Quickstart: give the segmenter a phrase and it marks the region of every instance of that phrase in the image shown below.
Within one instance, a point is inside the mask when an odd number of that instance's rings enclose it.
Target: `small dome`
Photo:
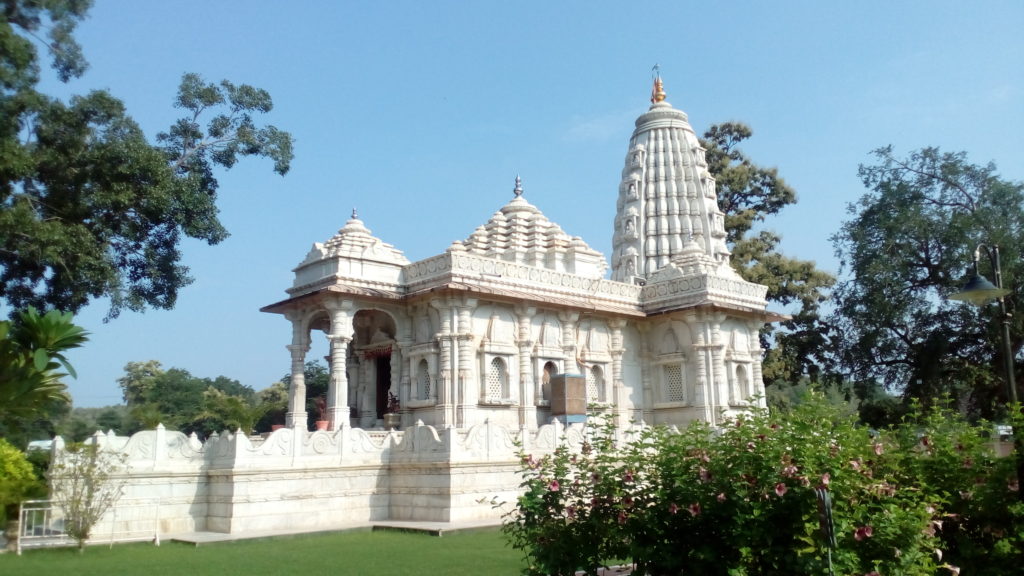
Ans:
[[[523,197],[521,181],[518,176],[514,198],[493,215],[487,223],[477,228],[463,243],[463,247],[469,252],[509,261],[525,263],[530,265],[572,272],[588,276],[603,276],[605,268],[603,255],[591,248],[580,237],[571,237]]]

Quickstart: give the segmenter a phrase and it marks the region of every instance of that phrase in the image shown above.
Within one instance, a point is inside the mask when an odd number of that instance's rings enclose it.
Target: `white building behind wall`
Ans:
[[[130,480],[124,501],[158,499],[166,512],[161,529],[235,532],[281,529],[318,529],[374,520],[463,520],[495,517],[500,513],[477,500],[499,496],[511,501],[519,483],[515,442],[534,452],[552,451],[559,442],[579,442],[580,430],[574,425],[567,430],[551,416],[548,382],[553,374],[574,373],[585,376],[587,399],[625,427],[632,423],[684,425],[693,420],[717,421],[725,414],[746,409],[764,394],[758,333],[764,323],[780,318],[766,311],[766,287],[746,282],[732,269],[713,179],[687,115],[667,103],[658,78],[649,110],[637,119],[618,188],[609,279],[606,258],[579,238],[570,236],[527,200],[518,177],[511,199],[465,239],[432,258],[410,263],[397,248],[375,237],[355,212],[335,236],[314,246],[298,266],[287,298],[262,310],[283,315],[290,322],[291,386],[286,426],[259,444],[240,434],[223,434],[204,443],[162,429],[126,439],[103,437],[99,441],[129,454]],[[308,432],[303,368],[314,338],[330,342],[329,431]],[[401,431],[384,431],[382,420],[389,392],[400,399]]]

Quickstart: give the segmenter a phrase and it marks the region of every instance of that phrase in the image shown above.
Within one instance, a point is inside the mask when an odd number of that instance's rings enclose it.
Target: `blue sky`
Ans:
[[[258,308],[285,298],[294,268],[314,242],[330,238],[355,209],[374,234],[416,260],[443,252],[452,241],[465,238],[511,198],[515,175],[521,174],[527,199],[568,232],[608,255],[617,188],[633,120],[647,108],[652,66],[659,63],[670,103],[686,112],[698,133],[713,123],[735,120],[749,123],[756,133],[743,149],[757,163],[775,167],[798,192],[799,202],[765,225],[783,234],[785,253],[839,271],[829,239],[846,217],[846,206],[865,192],[855,174],[871,150],[891,143],[900,154],[925,146],[967,151],[974,162],[995,161],[1005,179],[1024,180],[1024,2],[727,2],[655,1],[303,2],[236,2],[99,0],[78,34],[92,67],[84,77],[54,91],[77,93],[104,87],[120,98],[151,137],[175,121],[174,95],[182,73],[195,71],[211,81],[227,79],[268,89],[276,104],[268,122],[294,134],[296,157],[286,178],[273,174],[270,163],[252,159],[219,176],[221,217],[233,236],[216,247],[186,242],[184,253],[196,282],[182,291],[175,310],[127,314],[105,325],[106,302],[96,302],[77,318],[93,334],[88,345],[70,356],[80,375],[68,384],[77,406],[113,405],[122,399],[116,382],[127,362],[154,359],[202,377],[226,376],[261,390],[289,371],[290,325],[280,316],[259,313]],[[310,356],[325,354],[322,343]]]

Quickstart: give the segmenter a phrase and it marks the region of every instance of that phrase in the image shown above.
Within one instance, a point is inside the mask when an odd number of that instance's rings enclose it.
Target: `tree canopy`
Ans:
[[[179,289],[193,281],[181,261],[180,242],[184,236],[215,244],[229,235],[218,218],[216,167],[230,168],[243,156],[271,158],[276,173],[287,174],[292,156],[292,136],[272,126],[257,126],[254,116],[272,111],[272,97],[264,90],[227,81],[208,83],[196,74],[184,74],[174,104],[186,114],[151,144],[119,100],[104,90],[73,96],[66,103],[39,91],[39,46],[46,47],[59,80],[65,81],[83,74],[88,65],[72,33],[92,4],[84,0],[6,1],[0,21],[0,176],[0,299],[14,309],[31,306],[75,312],[100,296],[110,298],[109,319],[126,309],[137,312],[148,307],[167,309],[174,307]]]
[[[754,134],[745,124],[731,122],[711,126],[704,134],[701,142],[705,149],[709,172],[715,177],[719,205],[725,216],[725,227],[734,265],[745,280],[768,286],[767,300],[785,307],[799,305],[792,318],[780,327],[767,327],[763,332],[762,344],[768,348],[763,370],[766,384],[783,383],[794,384],[802,377],[819,371],[829,360],[822,352],[826,344],[821,324],[820,307],[835,279],[831,275],[817,268],[814,262],[787,257],[779,251],[780,236],[771,230],[755,230],[755,226],[796,201],[796,193],[778,174],[776,169],[757,166],[740,150],[739,145]]]
[[[279,393],[266,391],[259,395],[250,387],[228,377],[200,378],[180,368],[163,369],[159,361],[151,360],[142,362],[129,362],[124,368],[125,374],[117,380],[122,389],[129,414],[129,422],[124,431],[130,433],[162,424],[168,428],[189,433],[194,431],[204,435],[229,428],[233,431],[241,427],[248,434],[258,421],[264,429],[277,422],[261,422],[263,416],[280,407]]]
[[[996,306],[975,307],[947,299],[964,285],[975,248],[980,244],[999,247],[1005,287],[1013,290],[1006,298],[1014,359],[1019,355],[1024,339],[1024,320],[1016,312],[1020,296],[1020,278],[1024,277],[1024,184],[1000,179],[994,164],[978,165],[970,163],[965,152],[950,153],[927,147],[900,158],[888,147],[874,151],[875,163],[861,166],[859,173],[869,192],[849,208],[851,217],[832,239],[847,278],[838,285],[834,293],[835,309],[832,317],[840,343],[837,348],[843,369],[859,384],[878,382],[908,398],[932,399],[948,393],[970,414],[991,416],[994,404],[1005,402],[1004,363],[1000,344],[1001,314]],[[992,279],[991,263],[982,253],[981,272]]]

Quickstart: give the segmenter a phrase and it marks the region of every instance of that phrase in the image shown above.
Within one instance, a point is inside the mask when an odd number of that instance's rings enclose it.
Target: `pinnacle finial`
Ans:
[[[660,64],[655,64],[652,70],[654,77],[654,84],[652,89],[651,102],[653,105],[664,101],[666,97],[666,93],[664,92],[663,85],[660,75]]]
[[[351,217],[353,219],[358,219],[357,211],[355,207],[354,206],[352,210]]]
[[[514,196],[518,198],[523,194],[523,190],[520,177],[517,173],[515,180]]]

